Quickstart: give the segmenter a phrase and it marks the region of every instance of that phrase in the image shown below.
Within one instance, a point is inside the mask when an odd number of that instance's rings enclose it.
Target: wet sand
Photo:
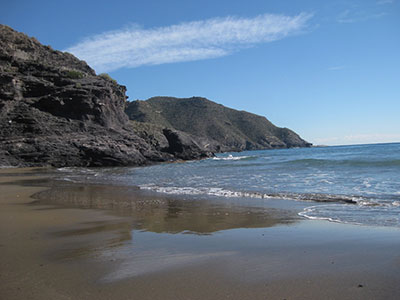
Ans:
[[[189,199],[142,193],[132,188],[70,184],[46,179],[46,171],[31,169],[1,169],[0,177],[0,299],[400,299],[400,229],[348,225],[300,219],[296,213],[307,204],[282,200],[263,200]]]

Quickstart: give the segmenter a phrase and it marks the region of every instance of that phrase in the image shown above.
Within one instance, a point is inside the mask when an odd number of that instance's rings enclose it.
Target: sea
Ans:
[[[202,160],[177,163],[165,163],[143,167],[91,168],[62,168],[57,171],[64,180],[136,187],[141,190],[167,195],[183,196],[200,200],[209,197],[219,198],[240,199],[263,201],[267,203],[273,199],[287,200],[305,203],[298,215],[302,218],[371,226],[400,227],[400,143],[378,144],[301,148],[251,151],[218,154],[214,157]]]

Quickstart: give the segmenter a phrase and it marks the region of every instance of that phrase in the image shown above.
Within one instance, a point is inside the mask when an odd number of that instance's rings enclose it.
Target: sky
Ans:
[[[86,61],[99,73],[105,72],[127,87],[129,100],[144,100],[154,96],[167,96],[184,97],[201,96],[229,107],[262,115],[279,127],[288,127],[308,141],[318,145],[338,145],[389,142],[400,142],[400,0],[347,0],[331,1],[309,0],[227,0],[210,0],[84,1],[1,0],[0,22],[36,38],[42,43],[58,50],[67,51]]]

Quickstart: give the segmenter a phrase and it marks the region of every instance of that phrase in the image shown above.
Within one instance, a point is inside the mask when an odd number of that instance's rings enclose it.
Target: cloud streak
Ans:
[[[378,3],[376,4],[380,5],[393,4],[394,2],[394,0],[380,0],[376,2]]]
[[[338,145],[359,144],[377,143],[381,143],[400,142],[400,134],[388,134],[372,133],[370,134],[359,134],[347,135],[340,137],[316,138],[314,142],[318,144]]]
[[[313,16],[310,14],[302,13],[295,16],[291,16],[268,14],[261,15],[253,18],[241,18],[235,17],[217,18],[200,21],[190,22],[170,26],[151,29],[144,29],[137,27],[103,33],[86,39],[79,43],[65,50],[84,60],[98,72],[111,71],[122,68],[134,68],[139,66],[200,60],[225,56],[241,49],[251,47],[257,44],[275,41],[300,32],[306,28],[308,20]]]
[[[346,66],[344,65],[339,65],[337,66],[333,66],[328,68],[329,71],[333,71],[342,70],[346,68]]]
[[[337,18],[337,22],[342,23],[353,23],[365,21],[372,19],[378,19],[387,15],[388,14],[384,12],[376,13],[369,13],[365,11],[352,11],[348,9],[344,11],[343,11],[339,14]]]

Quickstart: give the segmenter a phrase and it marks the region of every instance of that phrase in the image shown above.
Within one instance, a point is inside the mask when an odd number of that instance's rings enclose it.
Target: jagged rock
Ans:
[[[195,159],[211,156],[215,152],[296,147],[306,147],[311,145],[289,129],[276,127],[265,118],[252,114],[227,108],[203,98],[180,99],[168,97],[157,97],[144,101],[126,102],[126,88],[107,76],[99,76],[84,62],[70,54],[54,50],[50,47],[41,45],[37,40],[15,31],[8,26],[0,25],[0,166],[91,166],[142,165],[154,162],[179,159]]]
[[[187,134],[183,132],[177,131],[166,128],[162,130],[164,135],[168,141],[168,147],[161,150],[172,154],[176,157],[183,159],[188,159],[192,156],[195,156],[196,159],[207,157],[207,153],[200,147],[192,137]]]
[[[190,159],[190,157],[198,159],[214,155],[213,154],[212,147],[206,144],[207,140],[197,136],[191,135],[182,131],[164,127],[155,124],[132,121],[131,122],[134,132],[159,151],[168,153],[180,159]]]
[[[185,151],[181,156],[178,152],[162,151],[171,148],[169,142],[159,147],[150,144],[135,133],[124,111],[126,103],[126,88],[109,79],[105,76],[96,76],[95,72],[84,62],[67,53],[56,51],[47,46],[41,45],[37,40],[15,31],[9,27],[0,24],[0,166],[40,166],[44,165],[61,166],[96,166],[141,165],[157,161],[173,160],[177,158],[192,159],[211,154],[203,152],[199,154],[199,149],[194,144],[183,147]]]

